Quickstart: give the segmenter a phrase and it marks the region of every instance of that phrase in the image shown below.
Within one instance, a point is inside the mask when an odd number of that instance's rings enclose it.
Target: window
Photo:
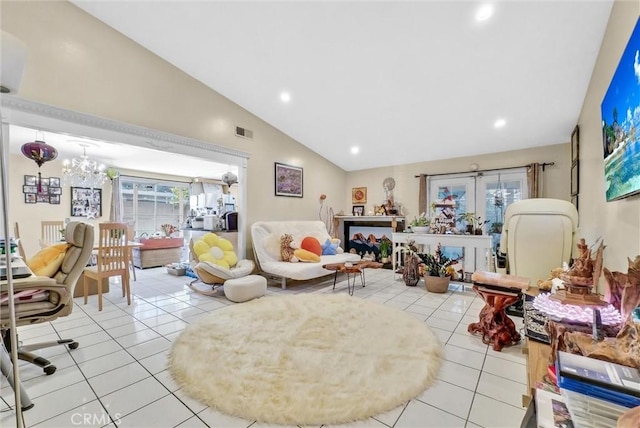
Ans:
[[[134,222],[137,237],[144,233],[151,235],[157,231],[161,231],[161,224],[170,224],[179,228],[185,221],[189,213],[189,184],[185,183],[137,178],[121,176],[121,188],[123,204],[123,222]]]

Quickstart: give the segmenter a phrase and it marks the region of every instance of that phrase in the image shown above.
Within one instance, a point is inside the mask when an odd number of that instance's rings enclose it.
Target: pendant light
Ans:
[[[22,145],[21,150],[24,156],[35,161],[38,166],[38,182],[37,186],[39,194],[42,190],[41,179],[41,167],[45,162],[50,161],[56,158],[58,154],[57,150],[52,146],[48,145],[44,140],[44,135],[41,141],[37,139],[37,131],[35,141],[26,143]]]

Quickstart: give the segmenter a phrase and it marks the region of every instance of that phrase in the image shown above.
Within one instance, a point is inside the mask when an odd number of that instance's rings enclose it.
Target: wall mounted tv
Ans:
[[[601,105],[606,200],[611,201],[627,197],[640,192],[640,18],[637,22]]]

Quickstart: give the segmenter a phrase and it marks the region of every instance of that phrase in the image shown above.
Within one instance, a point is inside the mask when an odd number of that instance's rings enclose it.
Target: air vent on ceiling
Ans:
[[[248,129],[237,126],[236,125],[236,130],[235,132],[236,136],[249,139],[253,139],[253,131],[252,131]]]

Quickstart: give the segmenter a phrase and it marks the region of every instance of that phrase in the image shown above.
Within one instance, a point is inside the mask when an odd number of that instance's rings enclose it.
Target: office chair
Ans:
[[[507,263],[506,271],[498,269],[499,272],[529,278],[533,284],[548,277],[552,269],[562,266],[563,262],[570,263],[578,225],[578,213],[574,205],[567,201],[547,198],[534,198],[515,202],[508,206],[505,215],[500,243],[500,251],[506,254]]]
[[[37,299],[23,301],[19,300],[15,303],[16,325],[21,326],[52,321],[60,317],[67,316],[72,312],[74,288],[90,257],[94,239],[94,230],[92,225],[80,222],[70,222],[66,227],[64,238],[69,245],[59,269],[48,281],[46,277],[32,277],[14,281],[15,292],[26,291],[39,291]],[[71,349],[78,348],[78,343],[71,339],[60,340],[27,345],[18,345],[18,358],[42,367],[44,372],[49,375],[55,372],[57,368],[44,358],[31,353],[31,351],[58,345],[66,345]],[[9,311],[3,309],[0,313],[0,328],[6,349],[11,350],[9,332],[10,326]]]

